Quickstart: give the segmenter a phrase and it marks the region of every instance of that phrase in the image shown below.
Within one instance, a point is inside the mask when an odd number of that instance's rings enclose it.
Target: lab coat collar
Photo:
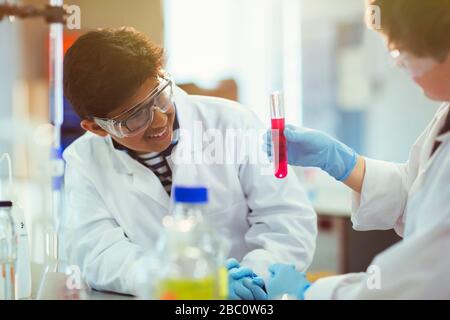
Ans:
[[[112,156],[113,166],[118,173],[128,175],[132,180],[133,185],[139,192],[143,192],[168,210],[170,203],[170,198],[157,176],[150,170],[134,159],[128,154],[126,150],[119,150],[114,147],[112,139],[109,135],[107,139],[110,151]]]
[[[114,147],[113,139],[109,134],[106,138],[106,139],[110,153],[113,164],[114,169],[119,173],[127,174],[131,175],[133,173],[132,169],[130,165],[130,159],[134,160],[128,154],[125,150],[119,150]]]
[[[442,143],[443,143],[450,140],[450,132],[446,132],[442,134],[437,136],[436,140],[441,142]],[[442,109],[442,114],[443,112],[442,118],[446,118],[445,119],[448,117],[448,113],[450,113],[450,104],[447,104],[445,108],[444,106]]]
[[[179,126],[182,131],[193,132],[195,124],[195,119],[200,120],[196,109],[192,107],[192,102],[189,98],[189,95],[179,87],[175,86],[174,89],[174,95],[175,103],[177,107],[177,113],[179,124]],[[180,140],[182,140],[183,136],[179,136]]]
[[[450,141],[450,132],[448,132],[443,134],[439,136],[438,136],[436,140],[440,141],[440,142],[444,143],[448,141]]]
[[[420,156],[420,162],[424,165],[420,167],[416,181],[415,186],[410,189],[410,194],[412,194],[421,187],[427,172],[432,166],[439,153],[439,149],[431,155],[432,148],[437,140],[443,143],[450,140],[450,134],[449,132],[439,135],[438,133],[441,129],[443,123],[446,119],[448,112],[450,112],[450,105],[443,105],[437,112],[433,124],[432,129],[427,139],[426,146]]]

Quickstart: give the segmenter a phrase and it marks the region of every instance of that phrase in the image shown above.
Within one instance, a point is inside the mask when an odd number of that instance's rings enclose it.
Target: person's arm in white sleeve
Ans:
[[[364,158],[356,154],[356,152],[346,145],[323,132],[306,128],[287,125],[284,131],[286,137],[288,150],[288,164],[305,167],[317,167],[328,173],[333,178],[344,183],[355,191],[353,205],[353,221],[355,229],[359,230],[390,229],[394,228],[401,236],[403,232],[403,215],[405,207],[407,194],[414,176],[417,174],[418,153],[421,151],[424,140],[428,134],[430,127],[421,135],[412,149],[409,160],[406,164],[398,164]],[[269,130],[266,134],[266,140],[265,147],[266,151],[270,156],[272,147],[271,134]]]
[[[73,168],[68,164],[66,170],[65,180],[66,218],[63,234],[66,252],[70,262],[79,266],[85,279],[89,285],[95,289],[135,295],[135,269],[142,254],[141,247],[129,241],[124,232],[107,210],[100,195],[87,177],[79,170]]]
[[[352,214],[352,220],[354,229],[359,231],[376,230],[383,230],[394,229],[398,235],[403,236],[403,228],[404,224],[403,217],[409,190],[414,179],[417,175],[420,155],[424,141],[429,134],[432,124],[430,124],[419,137],[411,149],[408,160],[405,164],[400,164],[365,158],[364,161],[358,161],[349,178],[343,182],[353,189]]]
[[[365,166],[363,177],[361,181],[362,186],[361,193],[353,192],[352,211],[352,215],[351,219],[355,230],[361,231],[374,230],[388,230],[394,228],[401,237],[403,233],[403,215],[405,208],[409,187],[408,174],[409,164],[398,164],[365,158],[363,162]],[[354,168],[354,172],[360,171],[359,164]],[[348,180],[352,180],[353,173],[352,173]]]
[[[377,256],[368,269],[366,273],[356,273],[324,278],[317,281],[305,292],[305,299],[437,299],[450,298],[450,279],[447,274],[450,269],[450,260],[444,256],[450,251],[450,219],[441,223],[436,223],[433,227],[419,232],[406,240],[400,242]]]

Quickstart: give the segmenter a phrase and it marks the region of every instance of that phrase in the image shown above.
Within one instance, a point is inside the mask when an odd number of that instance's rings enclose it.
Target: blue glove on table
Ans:
[[[278,264],[274,264],[269,267],[270,275],[270,279],[268,282],[267,287],[268,298],[272,300],[275,299],[281,299],[282,296],[286,294],[295,297],[300,300],[304,300],[304,294],[310,286],[309,282],[306,278],[305,274],[295,270],[295,265]]]
[[[228,271],[229,289],[229,300],[267,300],[267,294],[264,290],[265,285],[263,280],[259,277],[249,268],[245,267],[241,267],[239,263],[236,259],[232,258],[227,260],[226,265]]]
[[[357,160],[357,156],[356,152],[347,146],[323,132],[315,130],[293,126],[294,125],[287,125],[284,131],[287,143],[288,155],[288,163],[291,165],[307,167],[319,167],[337,180],[342,181],[346,180],[356,165]],[[270,158],[272,157],[272,146],[271,129],[265,135],[263,148]]]

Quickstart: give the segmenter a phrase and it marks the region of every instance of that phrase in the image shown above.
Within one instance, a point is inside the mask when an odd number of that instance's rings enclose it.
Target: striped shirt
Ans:
[[[171,144],[169,148],[160,153],[151,153],[140,155],[135,155],[132,157],[149,169],[157,176],[167,193],[171,196],[172,178],[172,172],[167,160],[170,155],[173,148],[176,144]]]
[[[173,127],[174,135],[174,140],[170,146],[165,150],[159,153],[138,154],[122,145],[117,142],[113,139],[113,144],[116,149],[125,151],[134,159],[150,170],[156,175],[169,196],[171,195],[172,181],[172,172],[170,167],[168,163],[168,159],[171,155],[173,149],[178,142],[176,129],[177,131],[179,129],[179,125],[177,115],[175,115],[174,123]]]

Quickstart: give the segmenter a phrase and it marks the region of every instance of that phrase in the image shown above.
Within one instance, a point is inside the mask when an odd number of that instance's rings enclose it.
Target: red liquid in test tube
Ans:
[[[273,149],[272,152],[275,169],[275,177],[281,179],[286,177],[288,172],[287,161],[287,150],[286,139],[284,134],[285,122],[284,106],[283,97],[282,93],[277,91],[271,94],[271,121]]]

